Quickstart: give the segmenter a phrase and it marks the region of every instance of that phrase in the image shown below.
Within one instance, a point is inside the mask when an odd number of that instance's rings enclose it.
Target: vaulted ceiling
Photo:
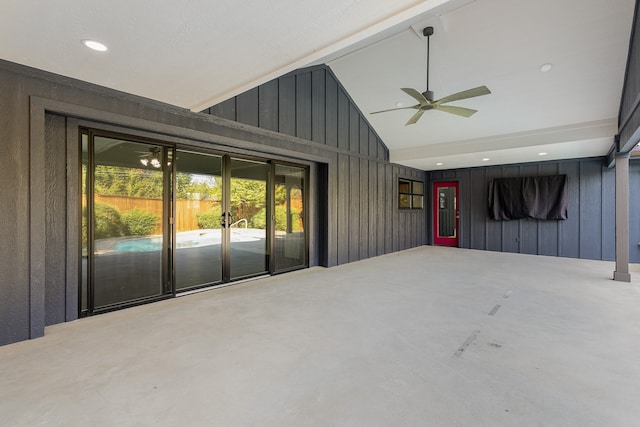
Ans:
[[[266,1],[202,0],[158,2],[152,0],[93,2],[78,0],[43,1],[35,0],[7,0],[0,3],[0,58],[198,111],[297,68],[320,63],[328,65],[389,148],[392,161],[426,170],[606,155],[616,134],[618,113],[635,0],[425,0],[329,0],[315,1],[281,0]],[[492,94],[449,104],[479,110],[468,119],[438,111],[427,111],[416,125],[404,126],[415,110],[402,110],[373,115],[368,112],[416,104],[400,88],[426,89],[426,42],[420,31],[427,25],[436,29],[430,41],[430,86],[437,98],[484,84]],[[107,52],[91,52],[80,42],[85,39],[98,40],[108,46]],[[546,62],[553,65],[548,72],[539,71]]]

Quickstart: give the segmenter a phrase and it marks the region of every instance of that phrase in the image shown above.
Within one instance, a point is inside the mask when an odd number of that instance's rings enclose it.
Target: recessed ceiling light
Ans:
[[[548,154],[547,152],[539,152],[538,155],[540,156],[544,156]]]
[[[490,158],[483,158],[482,161],[485,162],[490,160]]]
[[[404,105],[404,103],[399,101],[395,103],[395,106],[398,107],[403,107]]]
[[[543,72],[547,72],[551,70],[553,66],[554,65],[550,63],[546,63],[540,66],[540,71]]]
[[[99,42],[92,40],[84,39],[86,40],[82,40],[82,43],[87,47],[93,50],[103,52],[107,50],[107,47],[103,44]]]
[[[436,166],[441,166],[444,164],[442,162],[438,162],[437,161]]]

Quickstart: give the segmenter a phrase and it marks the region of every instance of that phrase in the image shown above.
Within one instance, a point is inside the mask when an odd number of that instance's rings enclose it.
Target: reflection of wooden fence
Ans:
[[[122,196],[96,195],[95,202],[108,204],[116,208],[122,213],[135,209],[143,210],[150,212],[161,219],[163,206],[161,199]],[[209,200],[204,201],[198,200],[192,200],[178,199],[176,203],[176,216],[181,219],[177,223],[178,227],[177,232],[198,229],[197,214],[209,211],[218,206],[220,202]],[[152,233],[157,234],[162,232],[162,227],[160,226]]]
[[[162,199],[124,196],[95,195],[95,203],[104,203],[114,207],[121,213],[136,209],[150,212],[159,218],[162,218],[162,210],[163,208]],[[179,221],[176,221],[178,232],[198,229],[197,214],[207,212],[219,206],[220,202],[211,200],[194,200],[178,199],[176,202],[176,215]],[[300,212],[302,209],[302,199],[299,197],[291,197],[291,208]],[[158,234],[162,232],[162,228],[160,225],[152,234]],[[83,207],[86,206],[85,199],[83,195]],[[284,204],[281,208],[285,208]]]

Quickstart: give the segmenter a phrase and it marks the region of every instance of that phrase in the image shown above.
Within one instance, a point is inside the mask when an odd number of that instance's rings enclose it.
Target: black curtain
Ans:
[[[489,187],[489,215],[492,220],[508,220],[526,218],[549,220],[562,220],[567,219],[567,201],[568,191],[566,175],[511,178],[500,178],[492,180]]]

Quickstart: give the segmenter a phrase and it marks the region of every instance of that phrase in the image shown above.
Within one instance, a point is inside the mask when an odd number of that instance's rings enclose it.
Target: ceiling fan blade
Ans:
[[[430,105],[431,103],[425,98],[423,94],[414,89],[410,88],[401,88],[401,90],[418,101],[420,106]]]
[[[415,105],[407,107],[402,107],[389,109],[378,111],[372,112],[368,114],[374,114],[392,111],[408,109],[419,109],[420,107],[420,105],[418,104],[416,105]]]
[[[467,118],[471,116],[477,112],[477,110],[462,107],[452,106],[437,105],[433,107],[435,109],[460,116],[467,117]]]
[[[420,118],[425,111],[425,110],[420,109],[422,110],[417,111],[406,123],[405,126],[411,125],[416,123]]]
[[[441,104],[459,100],[467,99],[470,98],[485,95],[491,93],[489,89],[485,86],[481,86],[475,88],[459,92],[445,97],[434,102],[434,104]]]

